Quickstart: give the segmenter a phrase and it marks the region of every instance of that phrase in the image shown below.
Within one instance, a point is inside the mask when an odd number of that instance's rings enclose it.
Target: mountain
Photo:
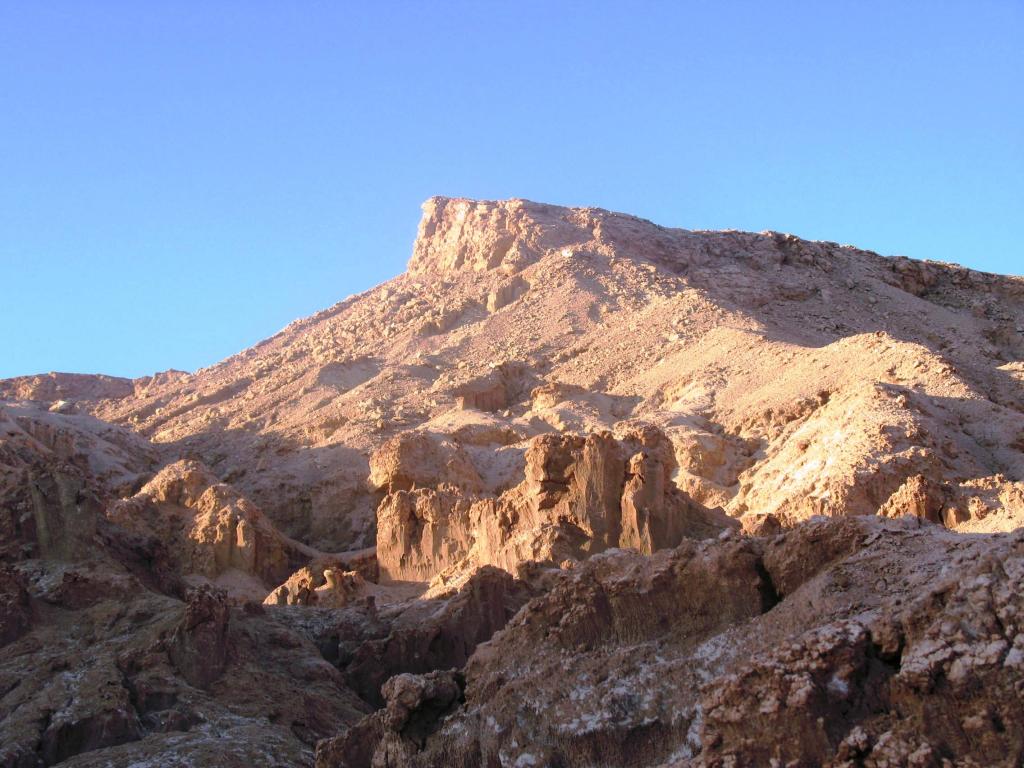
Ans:
[[[1017,764],[1024,749],[1018,579],[1024,570],[1024,280],[781,234],[679,230],[601,209],[431,198],[405,274],[325,310],[210,368],[136,379],[58,374],[0,381],[0,597],[7,608],[0,632],[0,765],[174,764],[168,758],[229,765],[761,765]]]

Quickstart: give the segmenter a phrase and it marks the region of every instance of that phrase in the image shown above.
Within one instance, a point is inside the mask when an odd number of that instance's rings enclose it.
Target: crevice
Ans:
[[[769,572],[765,566],[762,558],[758,557],[755,563],[755,568],[760,580],[758,585],[758,589],[761,599],[761,614],[766,613],[780,603],[783,599],[778,590]]]

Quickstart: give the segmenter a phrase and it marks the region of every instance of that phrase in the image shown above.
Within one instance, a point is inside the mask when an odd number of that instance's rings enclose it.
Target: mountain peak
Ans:
[[[573,221],[579,210],[543,204],[521,199],[498,201],[481,201],[464,198],[451,198],[434,196],[422,205],[423,213],[408,270],[413,275],[441,274],[464,271],[475,272],[498,269],[510,273],[516,272],[539,258],[548,249],[580,239],[582,233]]]

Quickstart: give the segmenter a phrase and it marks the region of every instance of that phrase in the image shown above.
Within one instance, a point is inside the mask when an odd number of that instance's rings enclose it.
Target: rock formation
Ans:
[[[385,766],[1014,766],[1024,761],[1021,582],[1024,567],[1024,280],[781,234],[678,230],[600,209],[434,198],[427,202],[406,273],[308,318],[207,369],[137,378],[52,373],[0,381],[0,767],[64,765]]]
[[[309,554],[306,548],[283,537],[265,518],[255,505],[228,485],[220,482],[196,461],[182,461],[166,466],[134,496],[112,503],[107,510],[107,518],[124,530],[142,537],[154,538],[168,553],[182,575],[217,582],[244,593],[255,578],[253,597],[262,596],[267,586],[283,580]]]
[[[581,559],[611,547],[631,547],[645,553],[677,545],[683,537],[704,538],[738,524],[720,512],[704,509],[687,498],[670,480],[676,464],[669,442],[658,429],[650,427],[617,440],[608,432],[582,436],[548,434],[532,439],[525,452],[525,477],[520,484],[495,499],[469,495],[454,486],[429,488],[395,490],[382,500],[377,514],[377,560],[384,580],[422,580],[468,568],[492,564],[514,573],[525,563],[557,564]],[[371,460],[371,467],[381,464],[377,453]]]
[[[399,680],[383,691],[388,705],[339,738],[320,745],[318,766],[545,765],[939,765],[953,757],[961,765],[1013,765],[1024,756],[1022,708],[1024,641],[1017,617],[1022,598],[1014,583],[1024,562],[1024,538],[1019,534],[965,539],[920,522],[851,518],[813,523],[776,538],[743,538],[733,533],[701,544],[689,542],[647,558],[622,551],[594,556],[524,608],[503,631],[478,649],[466,667],[464,692],[454,688],[433,700],[438,676]],[[420,729],[408,731],[409,716],[391,717],[392,706],[416,712]]]

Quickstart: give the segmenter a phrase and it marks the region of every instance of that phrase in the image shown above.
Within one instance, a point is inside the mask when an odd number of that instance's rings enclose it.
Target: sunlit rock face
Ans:
[[[670,479],[676,465],[668,439],[654,427],[630,433],[620,442],[606,432],[582,436],[549,434],[534,438],[526,449],[523,481],[497,497],[484,498],[453,486],[447,489],[424,488],[391,492],[379,505],[377,519],[377,557],[382,578],[391,580],[458,579],[461,571],[491,564],[514,573],[527,564],[558,565],[577,561],[610,548],[629,547],[644,553],[678,545],[683,538],[708,538],[739,524],[721,512],[702,508],[677,489]]]
[[[353,296],[208,369],[140,378],[47,374],[0,381],[0,766],[216,765],[437,766],[1018,765],[1024,756],[1021,606],[1024,500],[1024,280],[779,234],[677,230],[619,213],[533,203],[436,198],[427,201],[407,272],[369,291]]]

